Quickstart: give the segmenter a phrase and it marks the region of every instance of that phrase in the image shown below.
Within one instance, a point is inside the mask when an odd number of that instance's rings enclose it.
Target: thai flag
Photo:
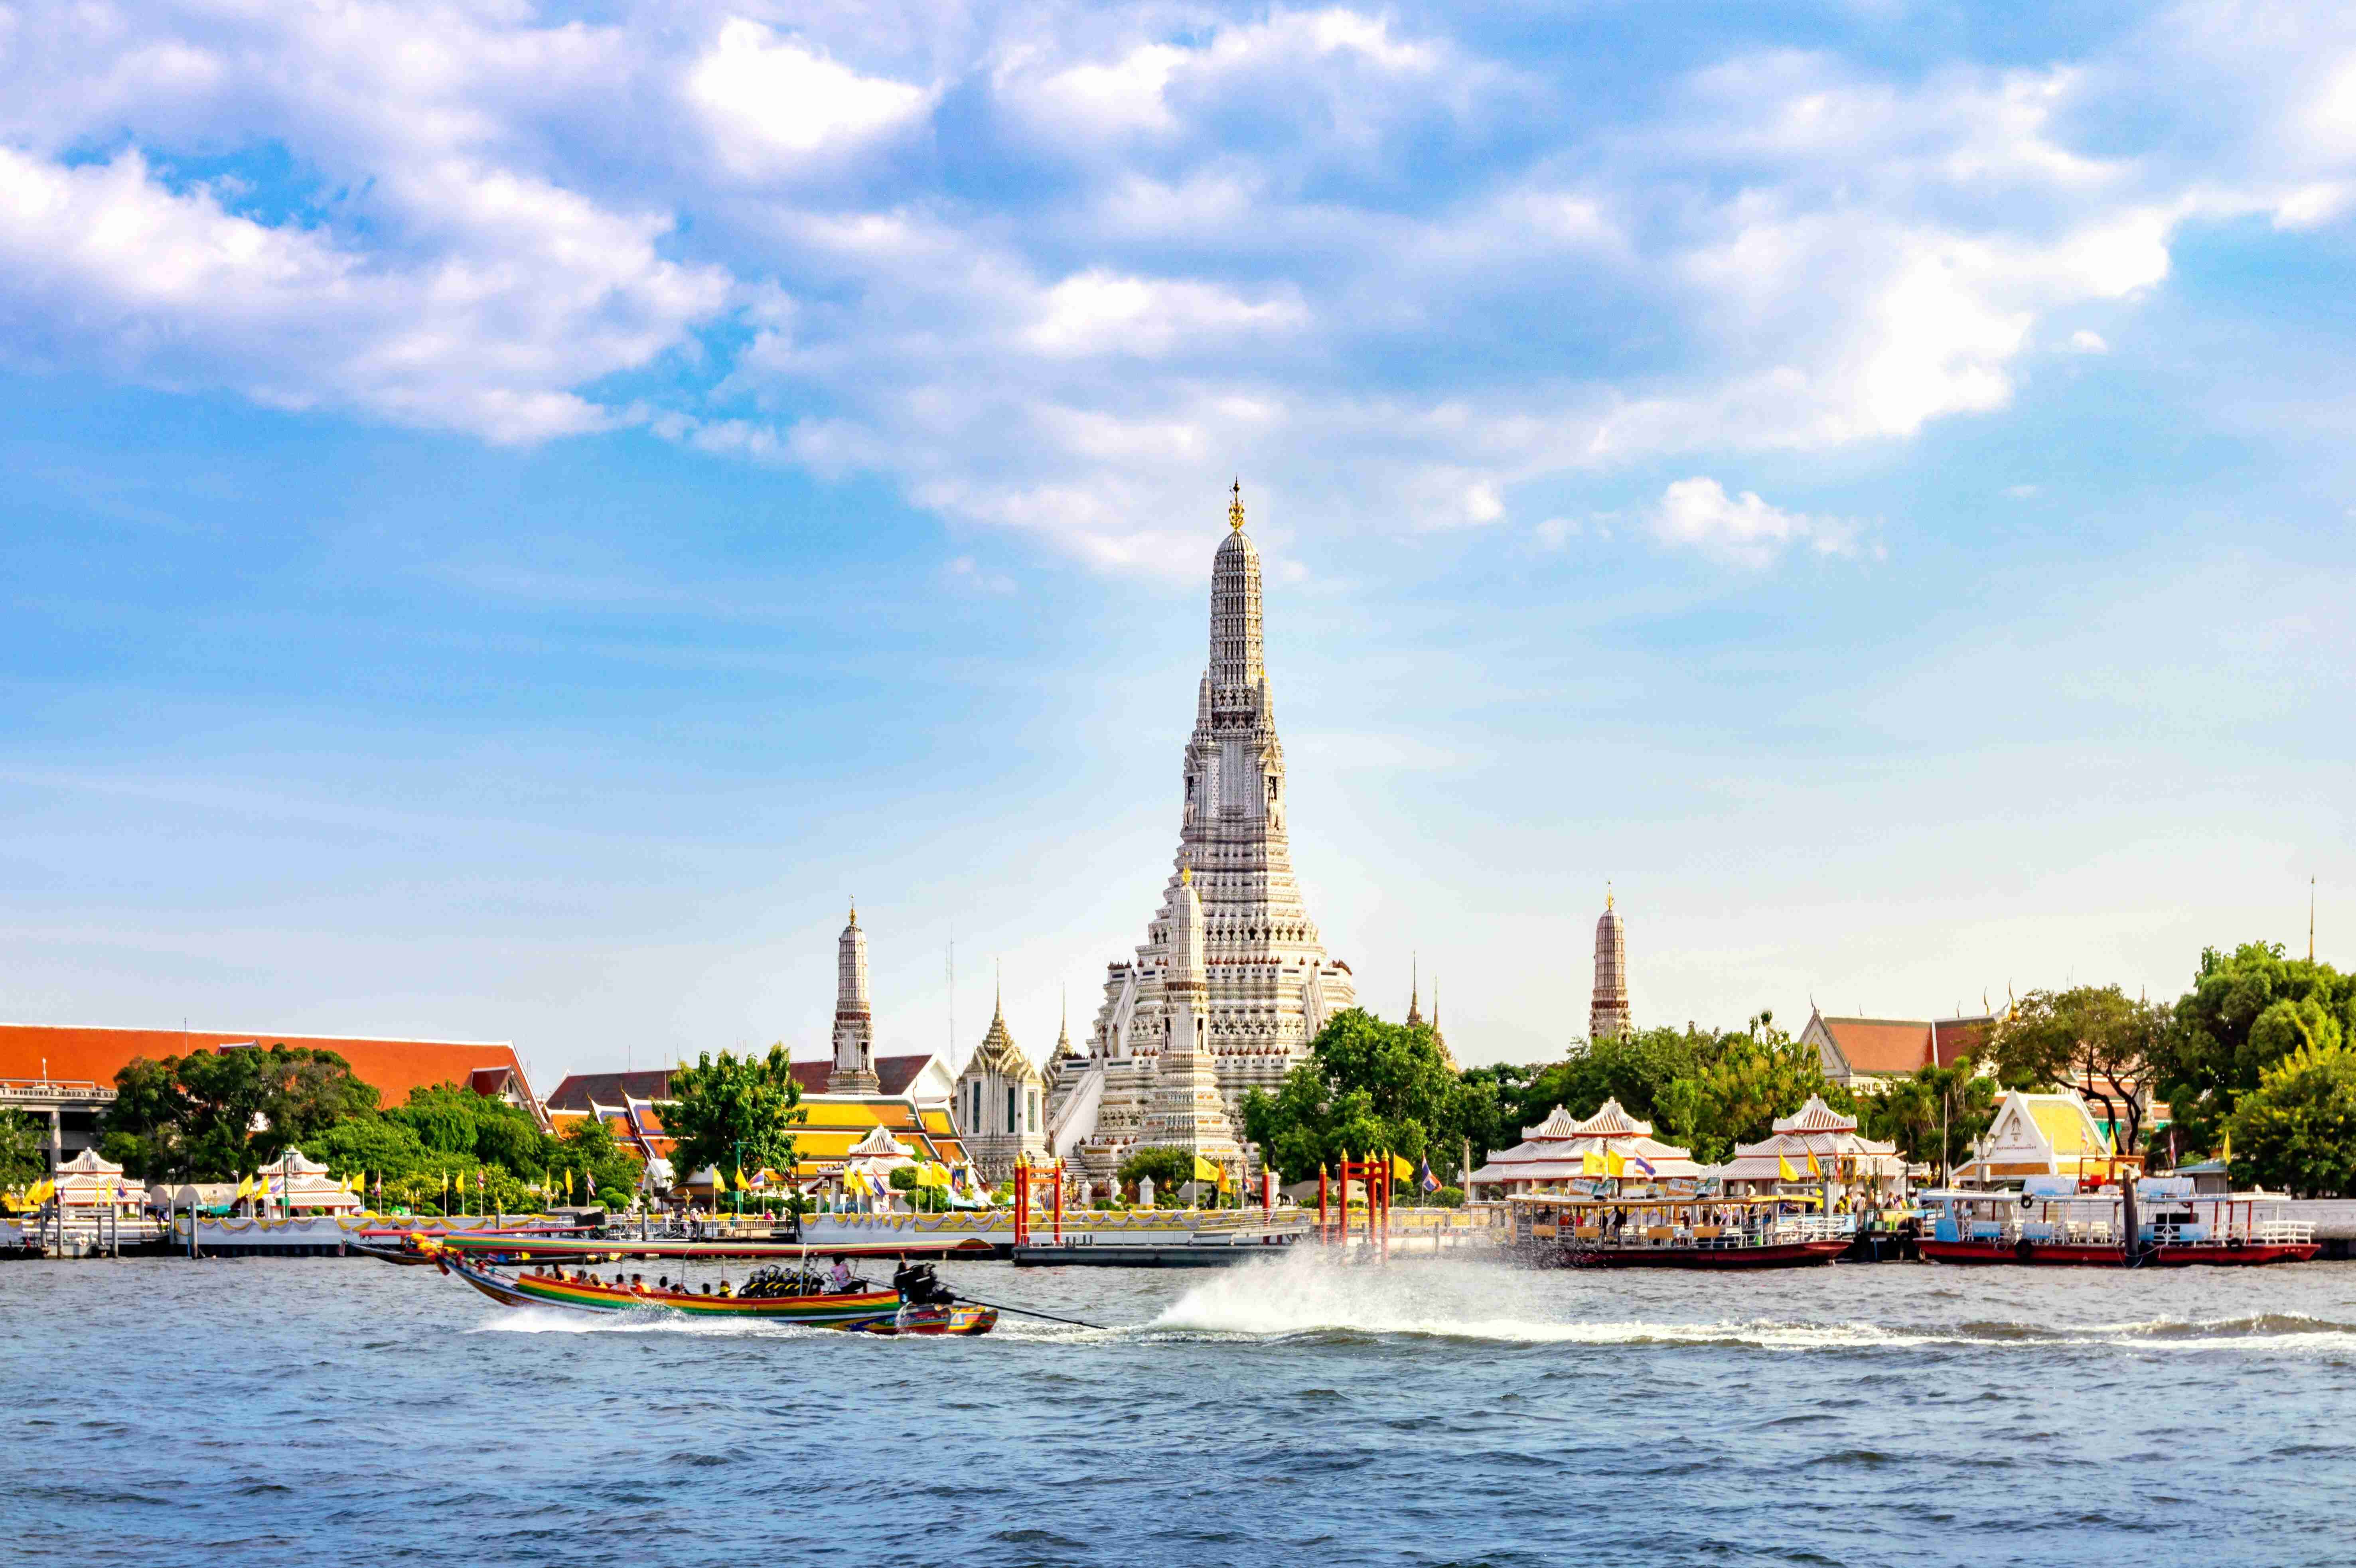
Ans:
[[[1627,1157],[1629,1164],[1644,1176],[1651,1177],[1656,1174],[1655,1167],[1641,1155],[1631,1153]]]
[[[1428,1157],[1423,1160],[1419,1180],[1422,1190],[1428,1193],[1439,1190],[1441,1183],[1430,1168]]]

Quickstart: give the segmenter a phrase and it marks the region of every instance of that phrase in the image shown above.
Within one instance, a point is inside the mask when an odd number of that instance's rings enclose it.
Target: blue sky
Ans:
[[[886,1042],[948,1038],[947,944],[958,943],[959,1044],[978,1039],[995,960],[1018,1040],[1044,1052],[1064,987],[1083,1020],[1161,885],[1227,479],[1240,473],[1269,567],[1270,668],[1293,777],[1296,860],[1330,944],[1394,1014],[1417,952],[1466,1059],[1545,1058],[1583,1025],[1592,923],[1609,878],[1629,919],[1639,1017],[1731,1024],[1761,1008],[1927,1014],[2075,978],[2178,992],[2203,944],[2303,939],[2310,874],[2329,955],[2351,921],[2351,234],[2356,206],[2356,21],[2328,6],[1575,5],[1507,7],[270,5],[30,4],[0,12],[1,628],[0,1015],[20,1019],[515,1039],[539,1078],[726,1045],[822,1040],[842,901],[867,911]]]

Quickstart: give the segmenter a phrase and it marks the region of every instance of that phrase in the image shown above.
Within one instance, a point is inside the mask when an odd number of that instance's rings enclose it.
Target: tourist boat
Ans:
[[[455,1232],[439,1236],[419,1232],[410,1239],[457,1255],[479,1258],[489,1254],[509,1262],[607,1263],[623,1259],[789,1262],[813,1256],[942,1257],[963,1253],[979,1257],[994,1255],[995,1246],[988,1237],[971,1232],[909,1234],[893,1232],[877,1238],[817,1243],[636,1239],[626,1236],[600,1238],[545,1237]]]
[[[2031,1182],[2021,1190],[1934,1190],[1917,1195],[1929,1222],[1918,1244],[1922,1258],[1954,1264],[2104,1267],[2159,1266],[2244,1266],[2308,1261],[2320,1250],[2310,1224],[2286,1219],[2285,1200],[2249,1194],[2192,1195],[2189,1183],[2169,1179],[2144,1179],[2136,1195],[2149,1211],[2133,1222],[2134,1244],[2130,1247],[2126,1196],[2115,1187],[2083,1193]]]
[[[1741,1198],[1608,1197],[1530,1193],[1508,1198],[1512,1246],[1531,1261],[1568,1267],[1643,1267],[1730,1271],[1810,1266],[1832,1263],[1852,1244],[1854,1223],[1850,1216],[1805,1213],[1805,1200],[1786,1195]]]
[[[898,1293],[888,1289],[831,1294],[707,1295],[679,1290],[648,1290],[531,1272],[503,1275],[494,1267],[428,1243],[437,1265],[504,1307],[552,1307],[589,1313],[673,1312],[694,1317],[763,1321],[888,1335],[978,1335],[989,1333],[999,1318],[995,1308],[967,1303],[919,1307],[904,1305]]]

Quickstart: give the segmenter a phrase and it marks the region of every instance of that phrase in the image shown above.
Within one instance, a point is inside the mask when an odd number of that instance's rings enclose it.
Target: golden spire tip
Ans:
[[[1240,497],[1240,485],[1238,476],[1231,486],[1231,502],[1228,518],[1232,529],[1239,531],[1245,527],[1245,512]]]

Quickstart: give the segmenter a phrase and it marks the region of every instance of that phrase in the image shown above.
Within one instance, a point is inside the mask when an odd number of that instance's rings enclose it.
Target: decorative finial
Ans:
[[[1182,866],[1181,872],[1182,886],[1191,886],[1191,865]]]
[[[856,928],[857,924],[855,896],[850,899],[850,908],[849,923],[852,928]]]
[[[1245,512],[1240,497],[1239,476],[1231,486],[1231,502],[1228,518],[1232,529],[1239,531],[1245,527]]]
[[[1607,912],[1614,907],[1614,896],[1611,880],[1607,878]]]

